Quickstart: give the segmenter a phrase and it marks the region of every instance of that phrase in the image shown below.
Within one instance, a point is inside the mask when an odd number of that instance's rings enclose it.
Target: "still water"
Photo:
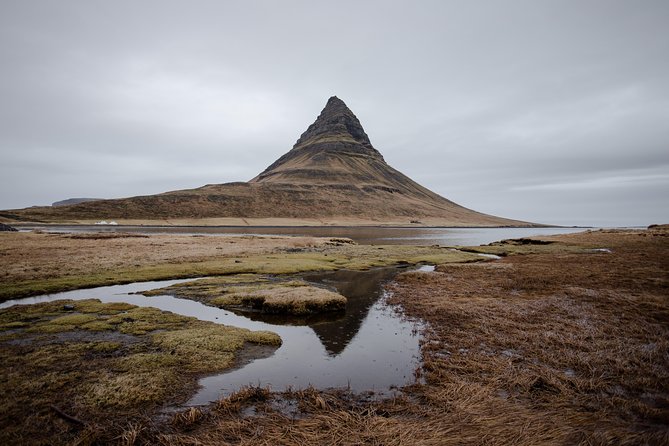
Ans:
[[[236,370],[202,379],[200,391],[189,401],[187,405],[202,405],[233,392],[246,385],[269,386],[275,390],[306,388],[311,385],[317,388],[349,388],[356,392],[373,391],[379,394],[391,394],[394,388],[415,382],[414,371],[420,366],[419,333],[422,327],[420,322],[407,320],[386,304],[383,284],[397,274],[399,268],[382,268],[363,272],[343,271],[304,275],[305,280],[335,289],[348,298],[346,312],[296,324],[295,320],[272,317],[264,321],[262,315],[254,315],[255,320],[224,310],[204,305],[198,302],[167,296],[148,297],[131,293],[168,286],[185,280],[149,282],[86,289],[8,301],[0,304],[0,308],[18,304],[28,304],[63,299],[80,299],[97,298],[104,302],[126,302],[141,306],[149,306],[204,320],[256,330],[268,330],[278,333],[284,342],[270,357],[257,359]]]
[[[328,237],[346,237],[362,244],[438,245],[443,246],[472,246],[490,243],[503,239],[578,232],[585,230],[584,228],[416,228],[364,227],[202,227],[136,226],[120,226],[86,225],[78,226],[56,225],[43,226],[26,225],[20,226],[21,230],[39,230],[51,232],[123,232],[147,234],[168,234],[225,236],[265,235],[319,236]]]

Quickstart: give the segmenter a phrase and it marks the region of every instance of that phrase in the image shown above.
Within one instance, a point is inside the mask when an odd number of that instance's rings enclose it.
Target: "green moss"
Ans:
[[[3,344],[0,350],[0,392],[3,396],[0,409],[6,419],[17,420],[13,424],[3,426],[0,439],[14,438],[18,435],[40,444],[63,444],[76,443],[67,429],[54,432],[54,415],[47,409],[53,405],[94,425],[109,428],[124,426],[132,419],[144,419],[165,404],[183,403],[191,395],[201,374],[219,372],[232,365],[238,352],[249,343],[277,346],[281,343],[279,336],[268,332],[257,332],[200,321],[151,308],[140,308],[129,305],[103,304],[98,301],[56,301],[42,304],[16,306],[0,310],[0,319],[5,325],[26,323],[39,328],[40,335],[36,336],[27,330],[18,330],[10,334],[21,342]],[[96,331],[101,328],[110,330],[101,341]],[[77,307],[77,313],[65,309],[64,305]],[[77,335],[69,338],[65,331],[74,331]],[[134,336],[121,336],[125,332]]]
[[[92,351],[100,353],[109,353],[114,352],[122,348],[123,344],[119,342],[114,342],[102,341],[98,342],[92,343],[91,348]]]
[[[274,333],[266,332],[252,332],[245,329],[217,325],[212,327],[200,327],[174,331],[161,332],[153,335],[154,343],[164,349],[172,352],[176,355],[190,358],[188,369],[195,371],[207,371],[227,368],[231,366],[234,360],[234,352],[243,348],[246,342],[277,346],[281,344],[280,337]]]
[[[68,314],[70,315],[61,316],[53,319],[48,323],[56,325],[67,325],[80,326],[96,320],[98,318],[94,315],[88,314]]]
[[[289,280],[275,279],[271,281],[264,276],[246,275],[240,275],[243,277],[226,276],[203,279],[174,285],[156,290],[144,291],[144,295],[155,295],[168,294],[198,301],[221,308],[261,310],[266,313],[302,315],[331,311],[344,310],[346,303],[346,298],[336,293],[312,286],[303,280]]]
[[[164,369],[157,369],[150,371],[134,371],[120,374],[110,373],[104,373],[88,385],[88,390],[84,395],[84,399],[88,404],[102,408],[111,408],[116,409],[136,407],[151,404],[155,404],[165,399],[170,392],[170,387],[177,385],[179,381],[176,370]]]
[[[183,359],[176,356],[170,352],[152,352],[146,353],[142,352],[123,357],[119,359],[115,362],[115,366],[120,370],[127,371],[150,371],[159,369],[165,367],[171,367],[179,365]]]
[[[54,333],[72,331],[78,328],[74,325],[56,324],[50,324],[49,322],[45,322],[38,325],[28,328],[26,332],[35,333]]]
[[[542,254],[562,254],[585,253],[589,252],[589,248],[585,247],[556,242],[544,245],[526,244],[514,243],[512,240],[507,242],[497,242],[490,245],[470,247],[459,247],[460,250],[469,253],[491,254],[500,256],[517,255]]]
[[[75,342],[69,343],[62,343],[41,345],[26,354],[24,360],[34,368],[48,369],[60,361],[66,361],[77,362],[83,354],[89,349],[85,343]]]
[[[22,328],[29,326],[30,325],[26,322],[20,321],[10,321],[12,322],[1,323],[0,326],[0,331]]]
[[[117,314],[136,308],[136,306],[131,304],[121,302],[115,303],[103,303],[96,299],[90,299],[86,300],[76,301],[73,305],[76,311],[83,313],[95,313],[99,315],[112,315]]]
[[[125,334],[131,334],[138,335],[147,333],[158,330],[170,330],[180,328],[195,319],[168,312],[162,311],[158,309],[149,307],[136,307],[128,311],[117,314],[108,318],[105,322],[111,325],[115,325],[117,330]]]
[[[96,332],[110,331],[115,329],[116,327],[115,325],[110,323],[106,320],[96,320],[89,323],[80,326],[81,329],[89,331]]]
[[[239,287],[232,287],[227,289],[224,295],[210,298],[209,303],[224,308],[245,307],[259,310],[265,313],[301,315],[320,313],[330,311],[340,311],[345,309],[347,300],[344,296],[324,289],[312,286],[303,281],[289,281],[265,286]]]

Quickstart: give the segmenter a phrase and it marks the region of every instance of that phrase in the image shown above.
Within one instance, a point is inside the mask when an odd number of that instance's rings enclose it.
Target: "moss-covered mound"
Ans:
[[[203,303],[225,309],[245,311],[257,311],[268,314],[286,314],[298,316],[345,310],[347,299],[339,293],[311,285],[302,280],[277,279],[255,274],[241,274],[203,279],[178,284],[163,288],[143,292],[144,295],[152,296],[164,294],[174,295],[183,298],[199,301]]]

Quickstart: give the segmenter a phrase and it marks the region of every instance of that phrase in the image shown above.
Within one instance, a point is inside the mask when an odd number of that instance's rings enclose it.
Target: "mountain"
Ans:
[[[66,206],[33,208],[0,212],[0,216],[11,221],[18,220],[89,223],[102,219],[113,219],[120,223],[228,225],[375,225],[494,226],[534,226],[529,223],[492,216],[467,209],[423,187],[386,163],[380,152],[373,147],[359,120],[341,99],[331,97],[317,119],[300,137],[291,150],[250,181],[202,186],[196,189],[174,191],[156,195],[86,202]]]
[[[51,207],[52,206],[64,206],[86,202],[100,200],[100,198],[71,198],[63,200],[52,203]]]

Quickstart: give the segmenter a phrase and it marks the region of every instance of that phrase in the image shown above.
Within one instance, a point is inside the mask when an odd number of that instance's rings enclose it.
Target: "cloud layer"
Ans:
[[[357,114],[376,148],[394,166],[430,189],[467,207],[507,217],[559,224],[631,225],[669,222],[669,152],[669,4],[665,1],[455,1],[226,2],[212,1],[28,1],[0,3],[0,98],[0,208],[26,207],[72,197],[120,197],[250,179],[285,152],[315,118],[330,95],[337,94]]]

